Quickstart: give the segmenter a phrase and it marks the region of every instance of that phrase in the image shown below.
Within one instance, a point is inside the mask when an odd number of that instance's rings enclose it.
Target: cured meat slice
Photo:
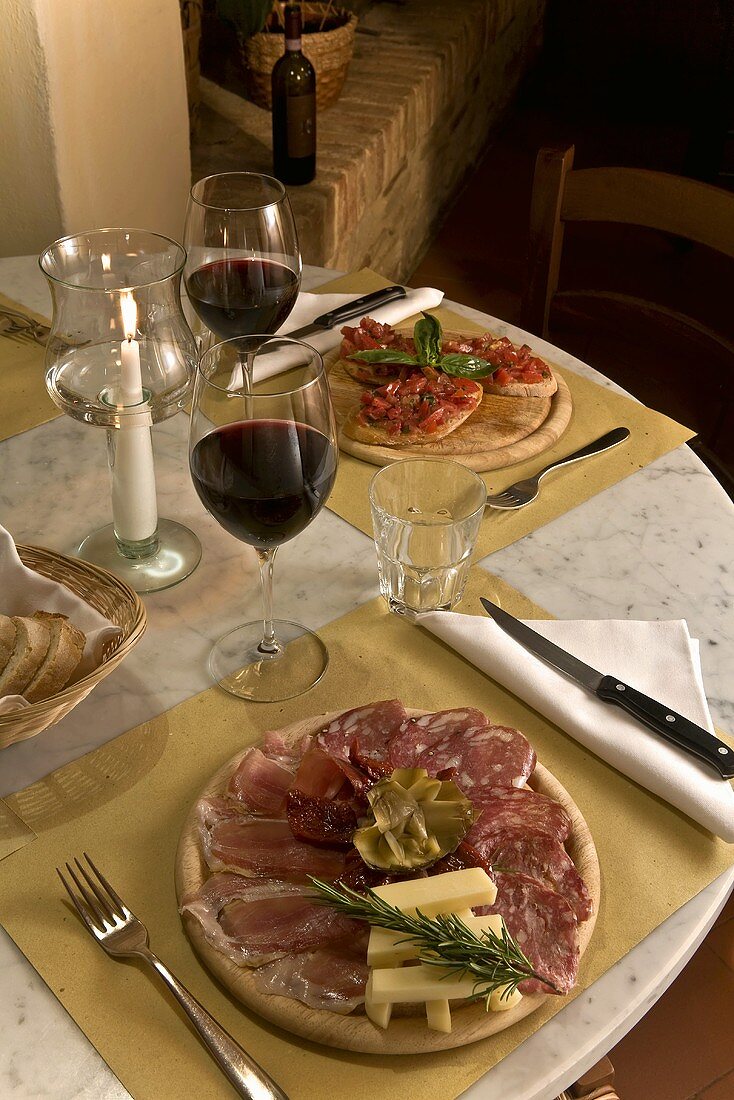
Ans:
[[[533,965],[535,970],[553,984],[554,989],[533,978],[520,983],[519,988],[522,993],[567,993],[575,984],[578,968],[577,921],[571,906],[560,894],[526,875],[501,872],[494,875],[498,891],[494,904],[478,911],[485,914],[497,913],[501,914],[510,933]]]
[[[369,970],[366,960],[367,938],[364,934],[347,943],[331,944],[319,948],[315,951],[289,955],[255,971],[255,983],[260,992],[294,998],[313,1008],[326,1010],[346,1015],[364,1002],[366,982]]]
[[[344,853],[336,849],[316,846],[294,838],[287,820],[268,819],[222,809],[215,800],[203,800],[199,803],[200,831],[205,859],[213,871],[235,871],[246,876],[270,876],[304,881],[309,874],[334,881],[344,869]]]
[[[475,803],[475,808],[481,811],[481,815],[470,830],[465,839],[483,855],[493,838],[507,828],[531,829],[544,832],[562,844],[569,836],[571,831],[571,821],[564,807],[554,800],[529,788],[499,787],[483,791]]]
[[[489,723],[485,715],[476,708],[464,708],[437,712],[417,717],[406,718],[400,730],[391,740],[388,748],[390,761],[394,767],[409,767],[418,766],[418,758],[429,752],[435,745],[448,735],[458,738],[477,729],[486,729]],[[450,760],[439,765],[444,769],[454,766],[458,758],[455,752]]]
[[[493,869],[503,872],[518,872],[533,878],[557,892],[569,903],[580,923],[591,917],[593,906],[587,887],[565,849],[556,839],[540,831],[523,828],[507,828],[496,835],[485,847],[484,851],[487,859]]]
[[[335,760],[320,748],[314,746],[307,751],[302,758],[292,784],[293,787],[309,797],[330,799],[335,797],[343,785],[344,777],[342,770]]]
[[[200,923],[207,941],[239,965],[258,966],[289,953],[312,949],[323,944],[335,944],[342,940],[351,941],[361,926],[324,906],[314,903],[308,886],[276,879],[261,880],[249,879],[237,874],[222,873],[211,876],[197,893],[184,899],[180,912],[192,914]]]
[[[380,758],[387,756],[387,745],[390,738],[397,734],[407,717],[405,709],[399,700],[395,699],[375,703],[343,712],[326,725],[317,738],[319,745],[330,755],[348,761],[350,757],[350,751],[358,737],[361,753],[369,753]]]
[[[294,742],[286,741],[279,731],[267,731],[263,735],[261,748],[266,755],[271,758],[295,761],[299,760],[312,744],[314,740],[310,734],[304,734]]]
[[[423,767],[430,775],[456,768],[454,779],[460,789],[475,802],[481,801],[483,791],[496,786],[521,785],[533,772],[536,762],[535,751],[522,733],[509,727],[491,725],[480,711],[471,709],[446,711],[407,720],[400,734],[389,745],[390,758],[395,767]]]
[[[229,781],[226,792],[229,797],[242,804],[245,809],[253,813],[279,816],[284,812],[286,792],[293,782],[294,776],[292,768],[266,756],[259,748],[252,748],[246,753]]]
[[[288,792],[287,801],[287,820],[292,833],[296,837],[317,844],[350,845],[357,826],[357,816],[349,802],[310,797],[294,789]]]

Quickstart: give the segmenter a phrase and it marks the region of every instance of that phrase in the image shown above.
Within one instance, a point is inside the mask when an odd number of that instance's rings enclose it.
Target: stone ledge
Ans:
[[[432,236],[443,207],[481,151],[491,129],[513,97],[519,81],[536,56],[541,40],[545,0],[463,0],[462,5],[447,5],[445,0],[421,0],[421,4],[371,9],[364,22],[381,36],[358,35],[347,81],[338,103],[318,115],[317,177],[311,184],[289,189],[305,262],[348,270],[370,265],[397,280],[404,280],[414,268]],[[204,79],[202,125],[192,151],[195,176],[237,168],[271,172],[271,115],[210,81]]]

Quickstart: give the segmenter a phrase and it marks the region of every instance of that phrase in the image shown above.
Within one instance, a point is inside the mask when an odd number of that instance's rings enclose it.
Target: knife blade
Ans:
[[[487,599],[480,598],[483,607],[501,629],[526,649],[579,684],[602,701],[618,706],[655,733],[709,765],[725,780],[734,778],[734,750],[703,728],[658,701],[647,696],[612,675],[604,675],[548,640]]]
[[[369,309],[378,307],[394,300],[405,298],[408,294],[405,287],[397,285],[392,285],[354,300],[323,314],[316,318],[311,323],[293,331],[282,334],[289,338],[304,340],[310,335],[318,334],[333,328],[337,325],[358,316],[362,317]]]

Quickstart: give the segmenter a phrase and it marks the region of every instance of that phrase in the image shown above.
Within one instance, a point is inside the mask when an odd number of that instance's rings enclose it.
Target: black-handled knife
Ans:
[[[405,298],[408,293],[403,286],[393,285],[371,293],[349,302],[317,317],[309,324],[286,334],[288,338],[299,339],[305,339],[309,336],[329,330],[346,321],[357,317],[361,317],[371,310],[394,300]]]
[[[484,609],[504,631],[525,648],[569,677],[603,701],[620,707],[641,723],[678,747],[697,757],[718,772],[723,780],[734,778],[734,750],[709,732],[676,712],[611,675],[604,675],[554,644],[488,600],[480,598]]]

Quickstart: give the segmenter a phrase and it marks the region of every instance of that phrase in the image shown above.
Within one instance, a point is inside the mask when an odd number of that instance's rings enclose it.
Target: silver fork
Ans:
[[[186,1013],[215,1060],[226,1075],[239,1095],[247,1100],[288,1100],[287,1095],[215,1020],[154,954],[149,950],[147,929],[125,904],[96,867],[88,855],[84,853],[93,877],[78,859],[74,860],[82,881],[68,861],[65,866],[78,891],[78,895],[74,893],[60,869],[56,870],[76,910],[90,933],[110,956],[117,957],[133,956],[141,958],[151,965],[162,978]]]
[[[538,496],[540,480],[550,471],[605,451],[629,438],[630,432],[627,427],[618,427],[569,455],[550,464],[533,477],[519,481],[499,493],[487,496],[486,505],[495,509],[510,510],[521,508],[533,501]]]

